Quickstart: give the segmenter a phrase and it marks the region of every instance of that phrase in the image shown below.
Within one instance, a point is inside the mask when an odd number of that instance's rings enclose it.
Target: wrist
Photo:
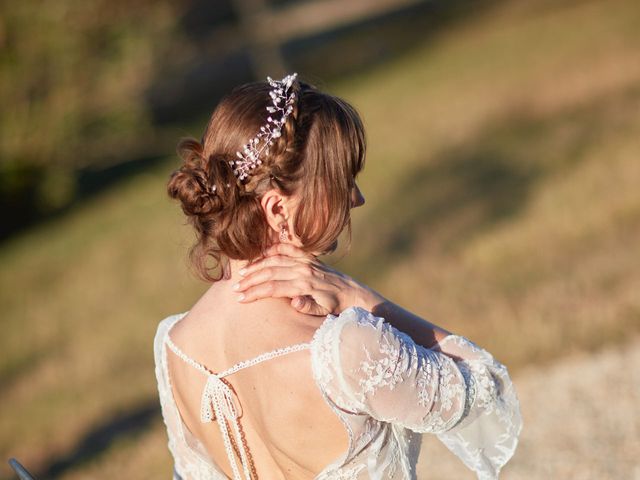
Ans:
[[[372,289],[365,285],[362,285],[351,279],[351,281],[353,292],[351,306],[360,307],[368,311],[372,311],[376,306],[386,301],[384,297]]]

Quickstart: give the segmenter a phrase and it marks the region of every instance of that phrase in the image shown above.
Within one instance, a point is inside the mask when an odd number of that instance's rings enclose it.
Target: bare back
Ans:
[[[309,479],[318,474],[322,469],[345,453],[348,447],[348,436],[343,424],[327,404],[313,378],[309,351],[297,351],[243,369],[226,378],[233,391],[240,410],[240,423],[253,466],[261,479]],[[222,372],[237,363],[283,347],[309,342],[324,318],[300,314],[290,307],[288,301],[276,299],[263,300],[250,304],[237,304],[230,282],[223,281],[213,285],[171,332],[171,340],[193,359],[204,365],[212,372]],[[230,478],[232,472],[217,422],[205,423],[200,422],[201,398],[206,379],[201,373],[175,355],[168,354],[168,363],[173,395],[183,421],[191,432],[203,445],[216,465]]]

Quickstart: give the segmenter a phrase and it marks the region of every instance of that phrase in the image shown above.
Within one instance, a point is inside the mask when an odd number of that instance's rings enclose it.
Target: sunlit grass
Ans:
[[[352,253],[337,264],[415,311],[488,347],[514,371],[526,364],[549,361],[573,350],[594,348],[640,330],[640,260],[636,252],[640,239],[640,212],[638,142],[640,135],[639,7],[633,2],[521,2],[505,4],[439,35],[412,52],[369,73],[345,80],[331,90],[354,102],[365,118],[369,139],[369,161],[360,181],[368,203],[355,213]],[[71,452],[87,433],[156,396],[151,347],[155,326],[164,316],[187,309],[206,287],[189,275],[185,255],[192,239],[177,205],[170,203],[163,187],[177,160],[171,159],[149,171],[135,176],[83,204],[68,215],[41,225],[1,246],[0,303],[3,308],[0,367],[0,407],[3,412],[0,447],[4,457],[17,456],[36,470]],[[99,456],[64,474],[63,478],[114,478],[126,471],[129,478],[155,478],[171,471],[163,425],[158,420],[149,429],[116,441]]]

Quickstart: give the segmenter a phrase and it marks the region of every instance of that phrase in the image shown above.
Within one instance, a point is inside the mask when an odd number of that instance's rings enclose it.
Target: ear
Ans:
[[[289,199],[276,189],[271,189],[263,195],[260,202],[267,221],[270,227],[277,235],[281,230],[281,226],[283,222],[287,223],[287,228],[289,224],[290,212],[290,204]]]

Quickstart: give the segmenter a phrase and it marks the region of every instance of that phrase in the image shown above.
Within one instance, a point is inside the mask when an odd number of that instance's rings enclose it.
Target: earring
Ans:
[[[280,226],[280,228],[279,239],[281,243],[286,243],[284,242],[288,241],[288,237],[286,223],[282,223]]]

